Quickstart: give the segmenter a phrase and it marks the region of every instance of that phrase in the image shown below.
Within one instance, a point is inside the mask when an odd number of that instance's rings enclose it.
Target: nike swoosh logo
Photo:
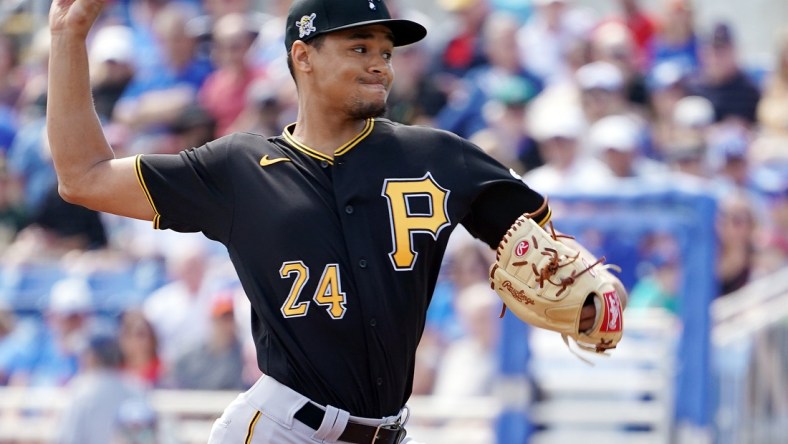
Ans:
[[[284,157],[282,158],[269,159],[268,155],[266,155],[261,158],[259,165],[265,167],[276,163],[283,162],[288,162],[292,160]]]

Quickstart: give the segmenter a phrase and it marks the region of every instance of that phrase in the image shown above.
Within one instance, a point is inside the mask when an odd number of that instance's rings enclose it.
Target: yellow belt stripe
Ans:
[[[257,411],[250,422],[244,444],[251,444],[254,432],[254,429],[261,415],[261,411]]]

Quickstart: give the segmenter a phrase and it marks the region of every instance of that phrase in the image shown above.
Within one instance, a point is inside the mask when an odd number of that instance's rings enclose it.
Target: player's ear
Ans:
[[[311,51],[309,45],[301,41],[295,41],[291,47],[291,55],[294,69],[297,71],[307,72],[312,70],[310,55]]]

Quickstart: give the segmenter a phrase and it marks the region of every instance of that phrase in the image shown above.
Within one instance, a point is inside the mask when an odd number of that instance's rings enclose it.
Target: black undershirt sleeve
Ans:
[[[548,207],[543,205],[545,197],[521,184],[503,182],[488,188],[479,195],[472,204],[472,210],[461,222],[466,229],[474,236],[488,244],[492,248],[496,248],[505,233],[510,227],[517,217],[525,213],[535,213],[531,215],[538,224],[544,225],[549,217],[550,211]]]

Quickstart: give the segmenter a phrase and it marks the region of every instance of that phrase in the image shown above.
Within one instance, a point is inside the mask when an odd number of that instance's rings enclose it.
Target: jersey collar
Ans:
[[[328,162],[333,165],[333,157],[320,152],[305,145],[296,140],[292,135],[294,129],[296,124],[293,123],[285,127],[282,136],[288,143],[298,150],[311,157]],[[374,127],[374,119],[370,118],[366,120],[364,128],[354,137],[334,151],[334,157],[345,154],[357,145],[371,133]]]

